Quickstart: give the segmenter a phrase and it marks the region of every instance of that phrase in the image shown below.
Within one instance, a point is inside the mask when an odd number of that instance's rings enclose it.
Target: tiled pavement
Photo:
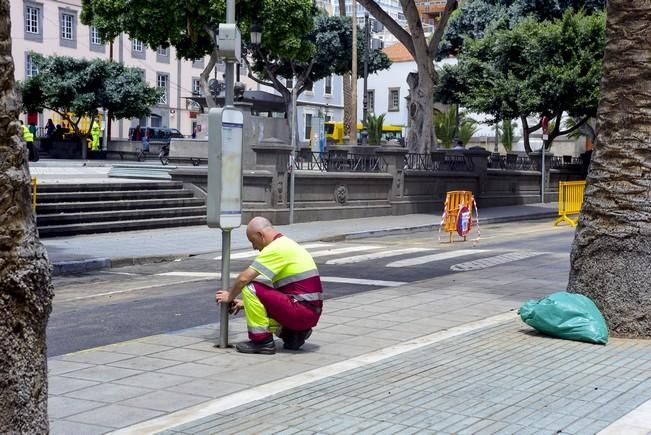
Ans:
[[[123,428],[120,433],[150,433],[167,430],[173,433],[320,433],[477,433],[551,433],[562,429],[568,433],[595,433],[651,397],[651,341],[614,340],[606,347],[542,338],[514,319],[514,311],[529,298],[540,297],[563,288],[567,274],[568,256],[540,256],[524,261],[326,301],[323,319],[301,352],[280,351],[274,356],[239,355],[232,350],[215,349],[217,325],[210,325],[93,349],[50,359],[50,412],[52,434],[102,434]],[[651,431],[651,413],[643,409],[630,421],[642,434]],[[245,326],[240,316],[231,323],[231,342],[245,339]],[[498,314],[507,322],[481,328],[467,326]],[[394,349],[416,342],[402,353]],[[444,338],[453,331],[458,331],[454,338]],[[439,338],[428,343],[429,333]]]
[[[411,433],[463,434],[486,433],[513,434],[544,433],[589,434],[596,433],[651,398],[651,342],[613,339],[607,347],[546,338],[537,334],[516,319],[500,325],[479,330],[331,377],[167,430],[160,434],[226,434],[317,433],[332,434]]]

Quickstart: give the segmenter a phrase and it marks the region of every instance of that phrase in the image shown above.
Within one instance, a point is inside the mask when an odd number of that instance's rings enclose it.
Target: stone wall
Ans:
[[[450,152],[456,160],[465,162],[461,170],[437,169],[410,169],[405,166],[406,149],[385,147],[374,151],[386,164],[381,172],[332,172],[316,170],[296,170],[294,184],[295,197],[294,208],[294,221],[298,222],[419,213],[440,214],[444,204],[446,192],[454,190],[469,190],[473,192],[479,207],[504,206],[540,202],[540,171],[487,169],[487,151],[476,149]],[[250,147],[255,155],[255,169],[243,169],[243,208],[245,221],[256,215],[266,216],[276,224],[285,224],[289,222],[289,193],[291,186],[291,173],[289,169],[290,147],[277,141],[269,141]],[[581,174],[567,170],[547,169],[547,185],[545,198],[547,202],[558,201],[558,181],[581,179]],[[183,167],[169,172],[173,179],[195,184],[205,192],[207,181],[207,169]]]

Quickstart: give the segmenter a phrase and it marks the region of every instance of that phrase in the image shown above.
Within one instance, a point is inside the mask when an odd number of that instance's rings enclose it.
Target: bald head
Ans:
[[[273,241],[278,232],[273,227],[270,221],[263,217],[258,216],[253,218],[248,224],[246,234],[254,249],[261,250],[266,246]]]

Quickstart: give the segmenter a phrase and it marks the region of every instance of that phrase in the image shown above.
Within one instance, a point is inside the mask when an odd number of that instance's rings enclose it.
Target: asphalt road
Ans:
[[[53,356],[141,337],[217,322],[220,314],[214,300],[214,293],[221,283],[219,276],[221,264],[217,253],[169,262],[107,270],[72,276],[54,277],[55,293],[54,306],[48,327],[48,355]],[[447,235],[442,235],[440,243],[436,233],[422,232],[404,235],[336,242],[317,242],[304,244],[314,256],[323,279],[326,298],[338,297],[455,273],[462,274],[467,270],[486,269],[542,255],[552,255],[569,260],[569,252],[574,233],[573,229],[566,227],[553,227],[549,221],[486,226],[482,228],[479,244],[472,241],[447,243]],[[252,260],[253,251],[235,251],[231,263],[231,272],[236,272],[246,267]]]

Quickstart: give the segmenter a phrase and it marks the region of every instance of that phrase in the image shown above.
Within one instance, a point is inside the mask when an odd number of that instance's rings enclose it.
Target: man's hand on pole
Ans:
[[[224,291],[220,290],[216,292],[216,296],[215,298],[217,303],[225,303],[230,304],[234,299],[229,291]]]

